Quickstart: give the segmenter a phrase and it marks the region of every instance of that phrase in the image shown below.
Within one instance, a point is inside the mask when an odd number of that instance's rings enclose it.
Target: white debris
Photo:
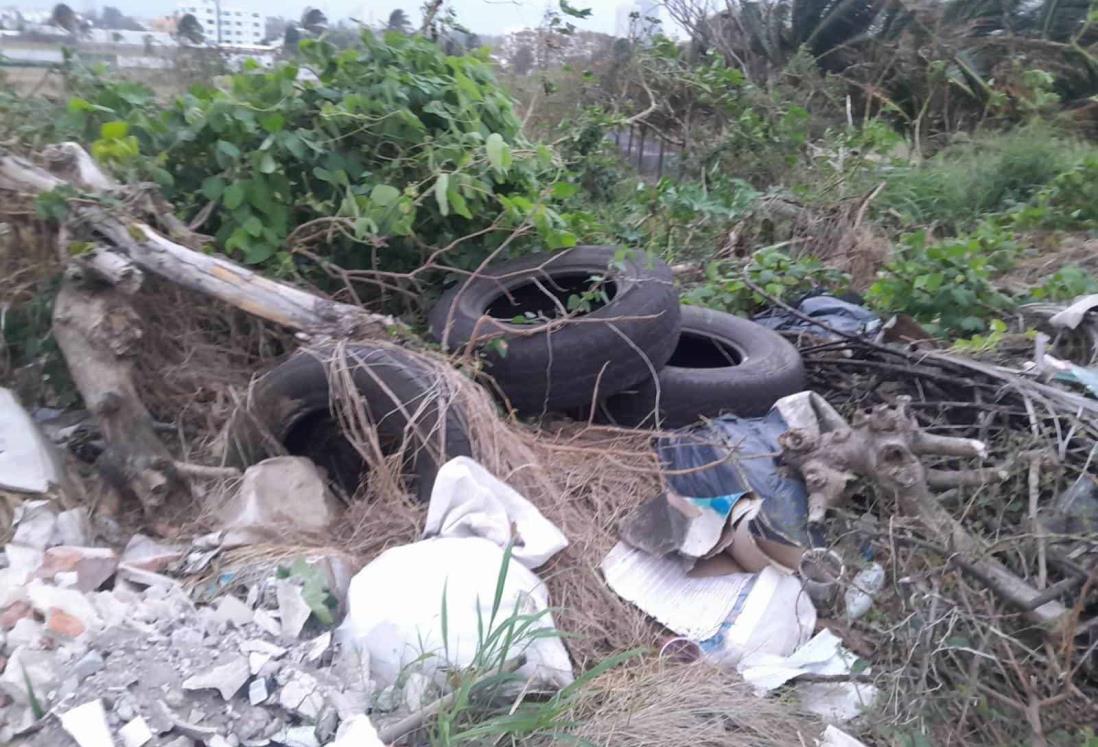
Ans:
[[[10,651],[20,647],[36,647],[44,632],[44,625],[30,617],[23,617],[16,621],[11,630],[6,635],[6,646]]]
[[[145,720],[140,716],[138,716],[126,724],[119,730],[118,734],[121,738],[125,747],[143,747],[147,742],[151,741],[154,735]]]
[[[301,587],[285,580],[281,580],[276,583],[276,595],[278,603],[281,622],[281,632],[284,639],[290,640],[298,638],[302,629],[312,612],[303,595]]]
[[[21,645],[12,651],[4,671],[0,676],[0,690],[8,695],[18,704],[29,705],[31,700],[27,687],[28,680],[37,700],[45,707],[44,695],[56,688],[60,681],[54,652],[32,650]]]
[[[102,701],[96,700],[82,704],[60,715],[61,725],[70,735],[80,747],[114,747],[114,743],[111,735]]]
[[[249,686],[249,702],[253,705],[258,705],[266,701],[269,695],[266,679],[261,677],[253,680]]]
[[[374,726],[368,716],[359,714],[342,723],[337,733],[335,741],[331,743],[328,747],[384,747]]]
[[[249,669],[253,675],[258,674],[267,663],[273,658],[270,654],[257,652],[253,652],[248,654]]]
[[[241,656],[234,657],[228,662],[198,675],[193,676],[184,681],[182,685],[185,690],[210,689],[215,689],[219,691],[223,699],[229,700],[241,689],[251,674],[247,660]]]
[[[121,561],[127,568],[158,573],[165,570],[183,556],[183,548],[160,542],[142,534],[136,534],[129,541],[123,551]]]
[[[566,537],[555,525],[544,517],[533,504],[512,488],[495,477],[476,461],[468,457],[456,457],[447,462],[439,469],[433,485],[423,537],[481,537],[505,548],[514,538],[522,538],[512,547],[512,556],[528,568],[535,569],[569,544]]]
[[[51,610],[59,610],[79,620],[85,629],[93,629],[101,627],[102,621],[95,608],[85,595],[74,589],[65,589],[47,585],[36,579],[27,584],[27,592],[28,598],[33,608],[42,615],[48,615]]]
[[[224,529],[249,530],[245,533],[261,540],[268,532],[291,526],[306,531],[324,530],[335,518],[338,512],[338,505],[327,489],[323,479],[314,463],[306,457],[282,456],[268,459],[250,467],[246,470],[236,495],[219,508],[216,515]],[[234,537],[243,534],[239,531],[232,533]]]
[[[99,548],[68,545],[59,545],[47,549],[43,555],[41,565],[37,573],[41,577],[59,582],[61,574],[75,573],[76,582],[75,587],[82,592],[89,592],[97,589],[113,575],[118,564],[118,558],[114,551],[108,548]]]
[[[245,653],[257,653],[266,654],[273,658],[278,658],[284,655],[287,651],[287,649],[261,639],[251,639],[240,642],[239,646],[240,650]]]
[[[320,659],[331,645],[332,634],[328,631],[310,641],[305,651],[304,661],[312,663]]]
[[[299,671],[289,671],[285,676],[282,687],[279,693],[279,703],[287,710],[309,719],[315,719],[324,705],[324,698],[318,690],[318,681],[309,674]]]
[[[60,484],[63,471],[61,459],[55,446],[47,440],[29,414],[20,404],[10,390],[0,387],[0,488],[31,493],[45,493],[51,486]]]
[[[53,536],[57,520],[57,513],[50,501],[43,500],[25,501],[15,508],[13,520],[14,532],[11,543],[41,550],[45,550]]]
[[[219,622],[227,622],[241,628],[253,621],[253,610],[235,596],[227,595],[219,600],[216,608],[215,617]]]
[[[277,636],[281,634],[282,628],[280,624],[268,611],[261,609],[254,610],[253,622],[263,630],[270,635]]]
[[[78,681],[86,678],[102,670],[105,666],[105,662],[102,656],[99,652],[92,650],[83,656],[72,668],[71,674],[77,677]]]
[[[73,509],[61,512],[57,515],[52,544],[72,546],[86,546],[90,543],[92,534],[90,521],[87,510],[81,506]]]
[[[308,726],[300,726],[290,728],[285,730],[277,737],[278,741],[287,747],[319,747],[319,743],[315,735],[314,727]]]

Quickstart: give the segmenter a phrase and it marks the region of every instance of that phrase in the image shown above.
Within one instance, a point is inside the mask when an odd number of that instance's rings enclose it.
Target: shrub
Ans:
[[[1087,229],[1098,227],[1098,152],[1086,156],[1082,161],[1060,174],[1046,187],[1038,192],[1030,204],[1019,210],[1014,217],[1017,225],[1022,228]]]
[[[771,297],[793,305],[813,290],[824,289],[841,294],[849,288],[850,276],[835,269],[826,267],[814,257],[793,258],[778,248],[766,248],[755,253],[745,267],[739,269],[727,263],[714,262],[707,266],[705,282],[685,292],[682,299],[685,303],[704,306],[740,315],[749,315],[769,305],[769,301],[757,292],[745,281],[745,277]]]
[[[1044,187],[1088,157],[1098,156],[1098,150],[1061,135],[1047,125],[1033,124],[1010,132],[978,137],[970,142],[953,145],[918,166],[886,167],[882,173],[888,184],[878,199],[877,207],[896,211],[907,225],[938,224],[952,230],[962,231],[972,226],[983,214],[1007,211],[1028,200]]]
[[[994,275],[1009,268],[1018,250],[1009,237],[996,227],[985,225],[979,233],[934,243],[929,242],[926,232],[920,231],[905,235],[892,260],[881,272],[879,278],[869,289],[867,300],[876,307],[887,312],[906,313],[937,334],[969,336],[986,331],[990,319],[1012,306],[1010,299],[995,288],[992,282]]]

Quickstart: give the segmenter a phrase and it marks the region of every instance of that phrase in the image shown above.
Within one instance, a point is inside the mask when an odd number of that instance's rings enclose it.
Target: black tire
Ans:
[[[702,418],[730,414],[746,417],[762,417],[779,398],[805,389],[805,374],[801,356],[794,346],[778,334],[755,323],[730,314],[694,306],[684,306],[682,310],[682,331],[678,347],[658,376],[660,405],[660,428],[677,428],[696,423]],[[635,387],[608,398],[600,409],[615,424],[637,427],[657,427],[655,412],[657,389],[650,378]]]
[[[247,406],[236,413],[228,429],[227,462],[243,467],[278,453],[307,456],[328,472],[329,477],[351,495],[357,488],[367,465],[342,433],[330,402],[328,359],[333,351],[325,348],[298,353],[269,371],[255,383]],[[353,368],[352,378],[365,406],[367,418],[376,430],[384,452],[391,453],[408,439],[406,470],[408,487],[421,500],[428,501],[439,466],[455,456],[473,456],[462,416],[453,405],[446,408],[442,427],[438,405],[431,399],[431,374],[421,362],[405,351],[387,346],[359,344],[346,347],[347,364]],[[408,414],[414,415],[414,427],[408,429]]]
[[[476,335],[475,344],[501,338],[506,344],[505,355],[486,347],[489,374],[517,412],[532,415],[589,406],[597,394],[600,399],[637,383],[659,370],[671,355],[679,335],[679,304],[670,269],[663,261],[634,251],[622,258],[614,246],[583,246],[556,253],[533,255],[491,266],[471,280],[462,280],[445,293],[429,314],[430,335],[450,350],[462,349]],[[508,321],[523,311],[541,307],[552,314],[576,283],[586,284],[592,275],[603,275],[614,291],[606,304],[550,330],[530,331],[530,327]],[[551,288],[556,300],[545,291]]]

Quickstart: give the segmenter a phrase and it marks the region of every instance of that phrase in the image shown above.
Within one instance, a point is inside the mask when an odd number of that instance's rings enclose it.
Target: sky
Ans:
[[[369,23],[384,21],[395,8],[404,8],[415,25],[421,17],[422,0],[223,0],[224,4],[259,12],[266,16],[299,17],[305,6],[311,4],[324,10],[331,20],[353,18]],[[474,32],[484,35],[501,34],[539,24],[547,5],[547,0],[449,0],[448,4],[456,11],[458,21]],[[178,3],[174,0],[69,0],[79,13],[113,4],[125,13],[144,18],[171,13]],[[626,0],[572,0],[573,6],[592,8],[591,18],[581,21],[573,19],[578,28],[613,34],[618,7],[631,4]],[[14,0],[9,3],[21,7],[50,8],[57,0]]]

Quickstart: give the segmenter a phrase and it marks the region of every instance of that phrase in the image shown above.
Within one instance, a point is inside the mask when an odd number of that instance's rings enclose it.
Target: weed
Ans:
[[[933,333],[970,335],[987,331],[989,318],[1000,314],[1012,305],[1011,300],[995,288],[992,282],[993,276],[1009,268],[1018,250],[1007,233],[988,223],[977,233],[935,243],[930,241],[926,232],[918,231],[905,236],[892,261],[885,267],[869,290],[867,298],[871,304],[885,311],[909,314]]]
[[[1098,293],[1098,279],[1076,265],[1067,265],[1056,271],[1043,283],[1030,291],[1030,295],[1033,300],[1044,301],[1069,301],[1079,296],[1089,294]]]
[[[839,270],[827,267],[813,257],[792,257],[777,247],[768,247],[756,252],[742,269],[728,262],[713,262],[706,267],[706,281],[684,293],[683,300],[689,304],[705,306],[737,314],[749,315],[767,305],[769,301],[750,287],[745,278],[773,298],[789,303],[795,303],[802,297],[815,290],[822,289],[841,293],[849,288],[850,277]]]

